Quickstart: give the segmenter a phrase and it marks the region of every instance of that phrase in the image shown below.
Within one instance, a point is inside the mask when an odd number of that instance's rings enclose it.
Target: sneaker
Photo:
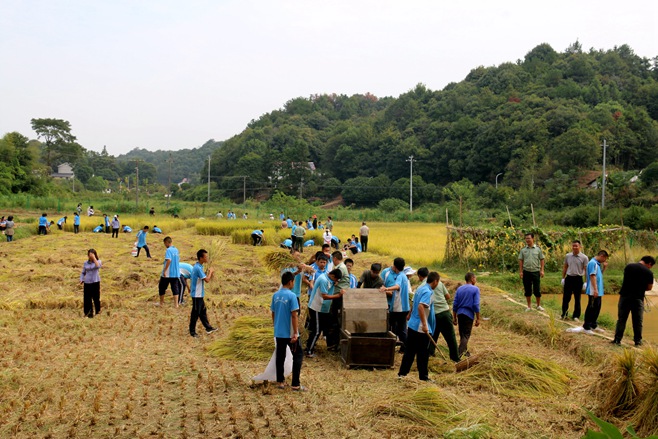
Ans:
[[[402,380],[407,378],[407,375],[399,375],[398,373],[397,378],[398,380]]]
[[[531,307],[527,307],[525,310],[525,312],[528,312],[532,310]]]
[[[300,392],[304,392],[308,391],[308,388],[302,385],[298,386],[293,386],[291,387],[292,391]]]
[[[316,354],[314,353],[308,352],[305,354],[307,358],[315,358],[316,356]]]
[[[209,334],[210,334],[218,330],[218,328],[212,327],[207,329],[206,328],[206,333]]]
[[[199,338],[200,336],[199,334],[195,333],[191,333],[191,335],[190,333],[191,337],[195,338]]]
[[[573,333],[578,333],[583,332],[585,331],[583,327],[581,326],[577,326],[579,327],[571,327],[566,329],[566,332]]]
[[[605,333],[605,330],[602,328],[598,327],[593,330],[599,333]]]
[[[579,321],[580,323],[580,319],[577,317],[575,317],[574,316],[573,321],[578,323]]]
[[[621,346],[621,345],[620,341],[616,340],[612,340],[611,343],[612,344],[617,346]]]
[[[541,306],[537,306],[537,310],[540,311],[545,311],[545,309]]]
[[[636,341],[635,344],[636,347],[639,347],[643,345],[643,342],[641,341]]]
[[[594,331],[590,330],[584,330],[583,332],[586,334],[590,335],[594,335],[595,333]]]
[[[436,381],[433,380],[429,378],[424,379],[420,380],[423,381],[429,384],[436,384]]]

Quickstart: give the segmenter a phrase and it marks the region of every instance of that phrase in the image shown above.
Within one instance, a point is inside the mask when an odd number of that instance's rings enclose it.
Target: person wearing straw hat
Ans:
[[[655,258],[647,255],[641,258],[638,263],[630,263],[625,267],[618,305],[618,317],[613,344],[620,345],[624,334],[628,317],[631,313],[635,346],[642,346],[642,333],[645,293],[653,288],[654,277],[651,269],[655,264]]]
[[[423,381],[431,381],[428,375],[429,347],[432,340],[431,336],[434,330],[435,325],[433,308],[433,290],[438,284],[439,280],[439,276],[437,272],[430,272],[427,278],[427,282],[417,290],[414,296],[413,305],[407,327],[407,335],[404,353],[398,374],[398,378],[403,378],[408,374],[415,359],[416,359],[419,379]]]

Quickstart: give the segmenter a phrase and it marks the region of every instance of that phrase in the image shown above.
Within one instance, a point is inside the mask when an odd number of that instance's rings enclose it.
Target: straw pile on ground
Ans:
[[[412,394],[402,394],[376,405],[373,409],[375,416],[388,415],[400,417],[408,419],[414,423],[432,427],[446,428],[450,426],[454,426],[461,419],[458,401],[453,396],[446,393],[437,387],[432,386],[428,387],[423,387],[417,390]]]
[[[637,400],[637,405],[631,420],[631,424],[635,426],[638,434],[647,435],[656,434],[658,431],[658,351],[653,348],[647,348],[643,353],[643,367],[645,374],[643,377],[644,383],[642,390]]]
[[[549,360],[539,359],[520,354],[509,353],[501,354],[490,351],[478,355],[479,363],[456,376],[458,380],[469,386],[475,385],[497,393],[512,397],[536,399],[551,396],[565,395],[570,391],[569,382],[576,377],[565,368]]]
[[[260,317],[243,316],[236,319],[233,325],[229,331],[228,336],[211,344],[208,348],[210,354],[222,358],[226,358],[249,361],[265,361],[270,358],[274,347],[274,334],[271,319]]]
[[[595,382],[593,392],[601,402],[599,409],[601,413],[606,416],[608,415],[623,416],[631,410],[638,396],[637,373],[638,368],[636,351],[631,349],[626,349],[620,354],[615,356],[610,367],[606,368],[602,379]]]

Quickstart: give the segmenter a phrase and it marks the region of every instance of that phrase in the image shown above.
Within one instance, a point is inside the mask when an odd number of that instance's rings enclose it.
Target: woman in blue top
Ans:
[[[94,318],[94,307],[96,314],[99,314],[101,309],[100,302],[100,278],[99,271],[102,265],[95,249],[89,249],[87,253],[88,259],[83,265],[83,268],[80,277],[80,284],[84,285],[83,290],[83,309],[85,317]]]

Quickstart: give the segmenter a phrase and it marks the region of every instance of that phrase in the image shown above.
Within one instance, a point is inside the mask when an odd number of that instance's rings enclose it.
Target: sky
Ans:
[[[584,49],[610,49],[627,43],[640,57],[658,57],[658,1],[652,0],[625,2],[606,0],[555,0],[550,2],[462,0],[458,1],[424,0],[335,0],[331,1],[273,0],[0,0],[0,136],[15,130],[30,138],[37,138],[29,123],[32,118],[55,118],[70,121],[73,133],[84,148],[100,152],[105,145],[110,155],[121,155],[135,148],[174,150],[199,147],[210,139],[225,140],[242,132],[250,121],[284,106],[290,99],[325,93],[399,96],[423,82],[431,90],[442,90],[448,83],[461,81],[473,68],[517,61],[538,44],[547,43],[560,53],[577,40]]]

